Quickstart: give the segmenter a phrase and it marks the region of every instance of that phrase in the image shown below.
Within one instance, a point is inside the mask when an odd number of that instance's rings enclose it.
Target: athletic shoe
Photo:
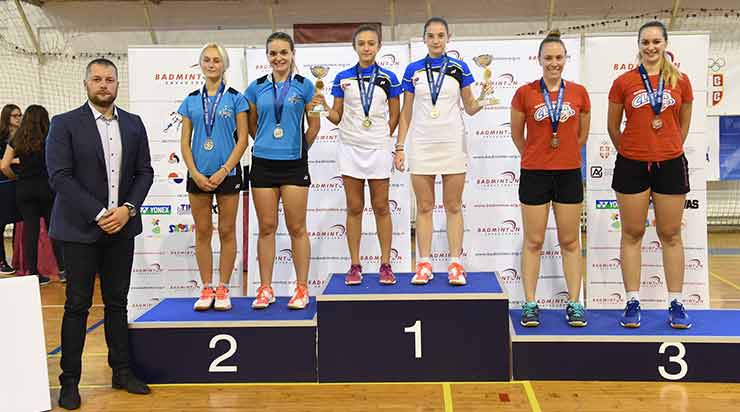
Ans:
[[[620,321],[620,325],[626,328],[639,328],[641,320],[640,307],[640,302],[635,299],[630,299],[627,303],[625,309],[623,313]]]
[[[669,313],[669,318],[670,326],[675,329],[687,329],[691,327],[692,323],[687,313],[683,304],[674,299],[670,304]]]
[[[304,309],[309,303],[309,297],[308,288],[302,285],[298,285],[295,290],[294,294],[289,301],[288,306],[291,309]]]
[[[0,275],[12,275],[16,273],[16,270],[12,267],[5,261],[0,261]]]
[[[424,285],[428,283],[434,276],[432,272],[432,265],[428,262],[422,262],[416,264],[416,273],[412,278],[411,283],[417,285]]]
[[[448,282],[450,285],[461,286],[466,284],[466,273],[463,268],[462,264],[456,262],[452,263],[448,266]]]
[[[530,302],[522,304],[522,312],[520,322],[521,325],[527,327],[536,327],[540,325],[539,316],[539,308],[537,303]]]
[[[64,270],[63,270],[59,273],[58,278],[60,283],[66,283],[67,281],[66,274]]]
[[[276,301],[275,295],[273,289],[267,285],[263,285],[258,288],[256,296],[251,305],[253,309],[263,309],[268,307],[268,306]]]
[[[390,263],[380,264],[379,275],[379,280],[380,284],[387,285],[392,285],[396,283],[396,279],[391,267]]]
[[[41,286],[45,286],[51,283],[51,279],[47,277],[40,274],[35,274],[38,278],[39,285]]]
[[[210,309],[214,303],[215,295],[213,288],[209,287],[204,287],[201,292],[199,299],[195,303],[193,309],[196,311],[206,311]]]
[[[359,264],[352,264],[349,270],[345,276],[345,285],[358,285],[362,283],[362,266]]]
[[[587,323],[584,306],[578,302],[568,302],[566,309],[566,318],[569,325],[575,327],[585,327]]]
[[[232,309],[232,305],[231,303],[229,289],[223,285],[220,285],[215,292],[215,296],[214,309],[218,311],[226,311]]]

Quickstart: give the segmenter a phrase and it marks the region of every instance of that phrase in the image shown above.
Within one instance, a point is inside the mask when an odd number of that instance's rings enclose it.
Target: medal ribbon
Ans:
[[[445,54],[442,59],[442,64],[439,71],[439,75],[435,82],[432,70],[431,63],[431,59],[428,55],[425,60],[425,69],[429,87],[431,95],[432,105],[435,106],[437,101],[443,84],[447,66],[449,61]]]
[[[369,83],[366,89],[361,72],[362,70],[358,64],[356,67],[357,80],[360,92],[360,97],[363,110],[366,118],[369,118],[371,105],[374,93],[375,83],[376,78],[379,70],[377,65],[373,65],[372,75],[369,80]]]
[[[215,100],[213,105],[211,108],[206,85],[204,85],[201,93],[202,97],[202,101],[206,134],[208,138],[211,138],[216,116],[216,110],[226,90],[225,85],[222,81],[215,96]]]
[[[274,100],[274,114],[277,126],[281,124],[281,120],[284,104],[289,90],[292,82],[292,73],[290,73],[287,80],[284,83],[278,95],[277,89],[277,85],[274,78],[274,75],[272,75],[272,88]]]
[[[554,108],[550,97],[550,93],[542,77],[540,83],[542,93],[547,110],[551,121],[551,125],[553,134],[556,134],[558,129],[564,100],[565,85],[563,80],[561,79],[556,105]]]
[[[653,111],[656,116],[657,116],[661,113],[663,101],[664,84],[664,80],[662,75],[659,76],[657,90],[655,91],[652,89],[647,72],[642,63],[639,67],[639,71]]]

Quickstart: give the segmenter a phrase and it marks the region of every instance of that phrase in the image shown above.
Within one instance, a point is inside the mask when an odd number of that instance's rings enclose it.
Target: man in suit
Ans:
[[[109,364],[113,371],[112,387],[138,394],[149,394],[148,386],[134,376],[129,368],[127,303],[134,248],[134,237],[142,232],[142,221],[137,212],[154,181],[146,130],[139,116],[124,111],[114,105],[118,90],[117,69],[114,63],[106,59],[95,59],[87,65],[84,83],[89,100],[79,108],[56,116],[52,120],[46,143],[46,159],[50,183],[56,193],[49,236],[62,242],[67,272],[66,298],[61,337],[62,348],[59,405],[66,409],[78,409],[81,403],[78,387],[81,375],[81,361],[85,338],[88,311],[92,304],[95,276],[99,273],[104,307],[104,324]]]

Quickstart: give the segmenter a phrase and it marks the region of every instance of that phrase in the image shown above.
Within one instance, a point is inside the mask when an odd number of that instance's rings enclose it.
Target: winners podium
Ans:
[[[316,382],[316,303],[313,297],[306,310],[294,311],[287,308],[288,297],[281,297],[266,310],[252,310],[251,305],[253,298],[232,298],[232,310],[223,312],[212,311],[196,312],[192,308],[196,298],[185,298],[165,299],[145,313],[129,325],[129,341],[132,367],[137,376],[149,383],[294,382]]]
[[[429,284],[421,286],[410,285],[411,273],[397,273],[397,285],[379,285],[377,274],[365,274],[362,285],[344,286],[344,274],[332,274],[323,292],[311,300],[307,310],[290,311],[285,296],[265,310],[251,310],[252,298],[232,298],[233,310],[225,312],[193,312],[194,298],[165,299],[129,325],[132,369],[148,383],[331,382],[506,381],[511,380],[611,380],[740,382],[740,310],[689,310],[694,326],[687,330],[672,330],[667,321],[667,310],[642,310],[642,328],[628,330],[619,326],[620,310],[589,310],[587,328],[568,327],[563,310],[542,310],[538,328],[524,328],[519,324],[520,310],[508,310],[508,300],[494,272],[469,273],[467,286],[448,286],[446,273],[437,273]]]
[[[139,377],[150,383],[286,382],[491,381],[508,381],[510,377],[510,352],[508,300],[493,272],[468,273],[468,286],[449,286],[446,273],[438,273],[427,286],[410,285],[411,273],[398,273],[396,285],[379,285],[377,274],[364,274],[363,285],[344,286],[344,274],[332,275],[323,293],[311,301],[306,310],[293,311],[287,308],[287,298],[280,298],[265,310],[251,310],[252,298],[233,298],[231,312],[195,312],[192,308],[195,298],[165,299],[129,325],[132,367]]]
[[[587,312],[589,326],[582,328],[573,328],[566,324],[563,310],[541,310],[540,315],[541,326],[534,328],[525,328],[519,324],[520,310],[511,310],[513,371],[513,378],[519,380],[583,380],[685,381],[720,382],[740,382],[740,310],[688,310],[694,325],[690,329],[682,330],[672,329],[668,323],[668,314],[667,310],[642,310],[641,328],[627,329],[618,325],[622,310],[591,310]]]
[[[397,273],[397,285],[379,285],[377,275],[364,276],[363,285],[344,286],[344,274],[334,274],[324,291],[318,298],[319,366],[319,382],[451,381],[508,381],[510,370],[509,358],[508,300],[494,274],[490,272],[468,273],[468,284],[464,286],[452,286],[447,283],[447,273],[435,273],[435,277],[429,284],[421,286],[410,284],[412,273]]]

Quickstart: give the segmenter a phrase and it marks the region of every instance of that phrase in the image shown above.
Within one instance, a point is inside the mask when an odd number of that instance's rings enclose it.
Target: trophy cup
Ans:
[[[309,67],[313,76],[317,79],[315,83],[316,94],[319,95],[323,94],[324,82],[322,79],[327,75],[329,71],[329,67],[325,65],[313,65]],[[324,117],[328,115],[328,111],[326,109],[322,104],[317,104],[308,114],[313,117]]]
[[[476,64],[483,69],[483,79],[484,87],[486,83],[491,82],[492,72],[488,66],[492,63],[493,57],[491,54],[483,54],[474,57],[473,59]],[[499,99],[493,96],[492,91],[490,95],[484,94],[486,93],[481,93],[481,96],[477,99],[480,105],[483,106],[495,105],[500,103]]]

